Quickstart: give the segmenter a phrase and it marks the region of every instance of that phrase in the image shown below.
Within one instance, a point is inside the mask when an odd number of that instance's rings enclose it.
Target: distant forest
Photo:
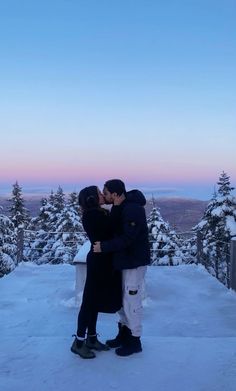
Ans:
[[[146,210],[150,249],[150,264],[157,266],[173,266],[185,263],[202,263],[210,273],[227,286],[231,287],[231,261],[234,257],[231,244],[232,238],[236,237],[236,199],[232,192],[235,188],[230,185],[230,177],[223,171],[217,183],[217,188],[209,202],[189,199],[166,198],[148,199],[146,206]],[[60,185],[56,191],[52,190],[50,196],[39,199],[25,199],[21,186],[16,182],[13,186],[11,197],[0,200],[0,277],[12,271],[21,261],[32,262],[39,264],[50,263],[54,264],[63,263],[73,263],[74,257],[87,239],[81,220],[81,210],[78,203],[79,194],[76,192],[66,195]]]
[[[147,204],[145,208],[148,216],[153,206],[155,206],[160,209],[161,214],[165,220],[169,222],[170,226],[174,228],[178,232],[189,231],[193,226],[197,224],[202,217],[205,209],[209,201],[204,201],[192,199],[176,198],[154,198],[152,199],[147,199]],[[32,217],[37,216],[39,212],[39,208],[41,207],[41,198],[37,196],[29,198],[24,196],[25,202],[25,206],[29,211]],[[3,212],[8,215],[9,201],[4,197],[0,197],[0,204],[3,208]]]

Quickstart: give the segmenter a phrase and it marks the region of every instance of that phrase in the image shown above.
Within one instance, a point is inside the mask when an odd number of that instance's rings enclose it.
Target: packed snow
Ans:
[[[32,263],[21,263],[14,271],[0,279],[0,310],[1,314],[0,335],[0,391],[7,391],[92,391],[120,390],[125,391],[234,391],[236,382],[236,293],[228,289],[213,277],[201,266],[191,265],[148,267],[146,282],[147,296],[144,302],[143,337],[143,352],[125,358],[116,356],[114,351],[97,352],[94,360],[84,360],[70,352],[70,346],[73,340],[72,335],[76,330],[76,325],[78,308],[75,304],[75,267],[67,264],[51,265],[47,264],[38,266]],[[117,327],[117,314],[99,314],[98,332],[102,341],[115,335]]]

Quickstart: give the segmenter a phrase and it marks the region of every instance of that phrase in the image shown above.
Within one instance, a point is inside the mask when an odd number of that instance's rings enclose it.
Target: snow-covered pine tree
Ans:
[[[175,265],[180,264],[185,261],[185,257],[181,249],[181,240],[178,236],[175,231],[171,229],[168,223],[164,221],[157,207],[153,207],[147,220],[148,224],[149,235],[149,239],[151,247],[151,263],[154,265]]]
[[[65,205],[65,195],[63,189],[59,186],[56,193],[54,194],[53,201],[53,205],[55,209],[56,213],[61,213]]]
[[[16,254],[17,250],[16,243],[16,236],[15,232],[14,225],[11,221],[6,215],[2,214],[0,209],[0,277],[10,272],[15,269],[16,263]]]
[[[35,234],[35,238],[36,239],[32,240],[30,252],[29,252],[31,260],[39,264],[51,262],[54,256],[54,252],[53,248],[55,241],[56,231],[56,227],[62,211],[65,205],[65,195],[61,186],[59,186],[56,193],[52,190],[48,199],[44,197],[41,201],[41,205],[39,216],[35,218],[35,222],[34,220],[36,230]]]
[[[224,172],[222,172],[217,183],[219,187],[217,193],[215,192],[205,211],[202,219],[196,227],[193,229],[200,232],[203,238],[203,249],[202,262],[208,271],[223,283],[229,287],[230,257],[230,242],[232,237],[236,235],[236,199],[230,192],[235,189],[230,184],[230,177]]]
[[[78,197],[78,193],[75,191],[73,191],[73,192],[69,194],[68,204],[74,207],[75,211],[77,209],[78,212],[79,210]]]
[[[212,197],[212,198],[208,204],[204,212],[203,218],[201,220],[197,225],[192,228],[193,235],[188,239],[185,240],[183,244],[183,249],[189,253],[192,258],[192,262],[198,263],[199,259],[197,255],[198,247],[197,243],[198,241],[198,234],[200,234],[200,241],[202,241],[203,243],[204,238],[203,227],[207,224],[207,220],[212,218],[211,213],[211,212],[215,207],[216,203],[217,193],[215,188],[214,186],[214,191]],[[210,263],[207,267],[207,262],[210,261],[206,259],[204,252],[201,255],[201,262],[210,270]]]
[[[218,194],[223,197],[230,195],[231,191],[235,190],[234,189],[234,187],[231,187],[230,181],[230,177],[223,171],[219,178],[219,181],[217,183],[219,187],[218,190]]]
[[[52,190],[50,195],[49,200],[44,196],[41,200],[41,205],[38,216],[32,218],[29,226],[29,230],[25,236],[25,249],[24,254],[25,258],[31,261],[39,264],[44,263],[48,263],[50,259],[45,253],[44,248],[46,247],[48,240],[48,233],[52,227],[52,222],[54,218],[55,209],[52,203],[54,198],[54,194]]]
[[[40,202],[41,205],[39,209],[39,215],[31,219],[30,229],[35,230],[42,229],[46,231],[48,230],[48,224],[50,212],[52,208],[52,206],[49,202],[46,197],[43,197]]]
[[[60,214],[60,211],[63,209],[65,200],[62,205],[63,206],[60,206],[61,202],[62,202],[60,198],[58,201],[59,196],[56,197],[56,195],[52,189],[49,196],[49,198],[43,197],[41,200],[41,206],[39,210],[39,215],[35,218],[34,219],[34,224],[36,229],[41,229],[45,231],[45,232],[54,231],[54,226],[55,222],[57,219],[57,214]],[[60,187],[59,193],[61,193],[61,189]],[[65,197],[63,193],[63,198]]]
[[[61,186],[59,186],[55,194],[52,190],[49,198],[48,209],[48,214],[47,233],[44,239],[46,243],[43,249],[42,254],[42,259],[48,262],[52,262],[54,258],[54,251],[53,247],[55,242],[55,238],[57,231],[56,232],[58,221],[65,206],[65,195],[63,190]]]
[[[26,209],[24,201],[22,194],[22,189],[19,185],[17,181],[14,185],[13,183],[12,195],[10,199],[9,198],[10,205],[9,210],[10,214],[10,218],[13,223],[15,228],[26,228],[29,223],[30,219],[30,215],[28,210]]]
[[[78,203],[78,199],[75,195],[75,193],[71,193],[68,202],[64,207],[57,221],[55,229],[56,230],[55,241],[52,250],[53,252],[52,263],[71,263],[73,260],[80,247],[84,242],[86,238],[82,225],[81,220],[79,213]]]

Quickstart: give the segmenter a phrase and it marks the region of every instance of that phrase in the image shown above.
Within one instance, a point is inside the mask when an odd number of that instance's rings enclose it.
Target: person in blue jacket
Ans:
[[[142,345],[140,340],[142,329],[142,288],[147,266],[150,262],[150,247],[148,239],[148,229],[144,207],[146,200],[143,194],[138,190],[133,190],[126,193],[124,182],[119,179],[111,179],[106,182],[104,186],[103,193],[106,203],[113,204],[110,215],[111,222],[115,236],[111,240],[98,241],[93,245],[93,252],[113,253],[113,267],[118,270],[122,270],[122,284],[123,296],[122,309],[118,311],[120,318],[118,325],[119,328],[117,336],[113,339],[106,341],[106,343],[109,347],[116,348],[116,354],[120,356],[127,356],[142,351]]]

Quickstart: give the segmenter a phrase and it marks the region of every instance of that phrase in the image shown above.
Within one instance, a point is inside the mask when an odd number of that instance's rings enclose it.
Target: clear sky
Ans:
[[[231,184],[236,186],[236,0],[167,0],[54,0],[0,0],[0,130],[1,134],[0,165],[0,181],[3,189],[18,180],[21,185],[33,189],[60,185],[73,188],[94,183],[99,185],[111,177],[118,177],[124,180],[129,187],[138,186],[148,189],[155,189],[159,195],[179,195],[207,199],[211,197],[215,183],[223,169],[231,178]]]

